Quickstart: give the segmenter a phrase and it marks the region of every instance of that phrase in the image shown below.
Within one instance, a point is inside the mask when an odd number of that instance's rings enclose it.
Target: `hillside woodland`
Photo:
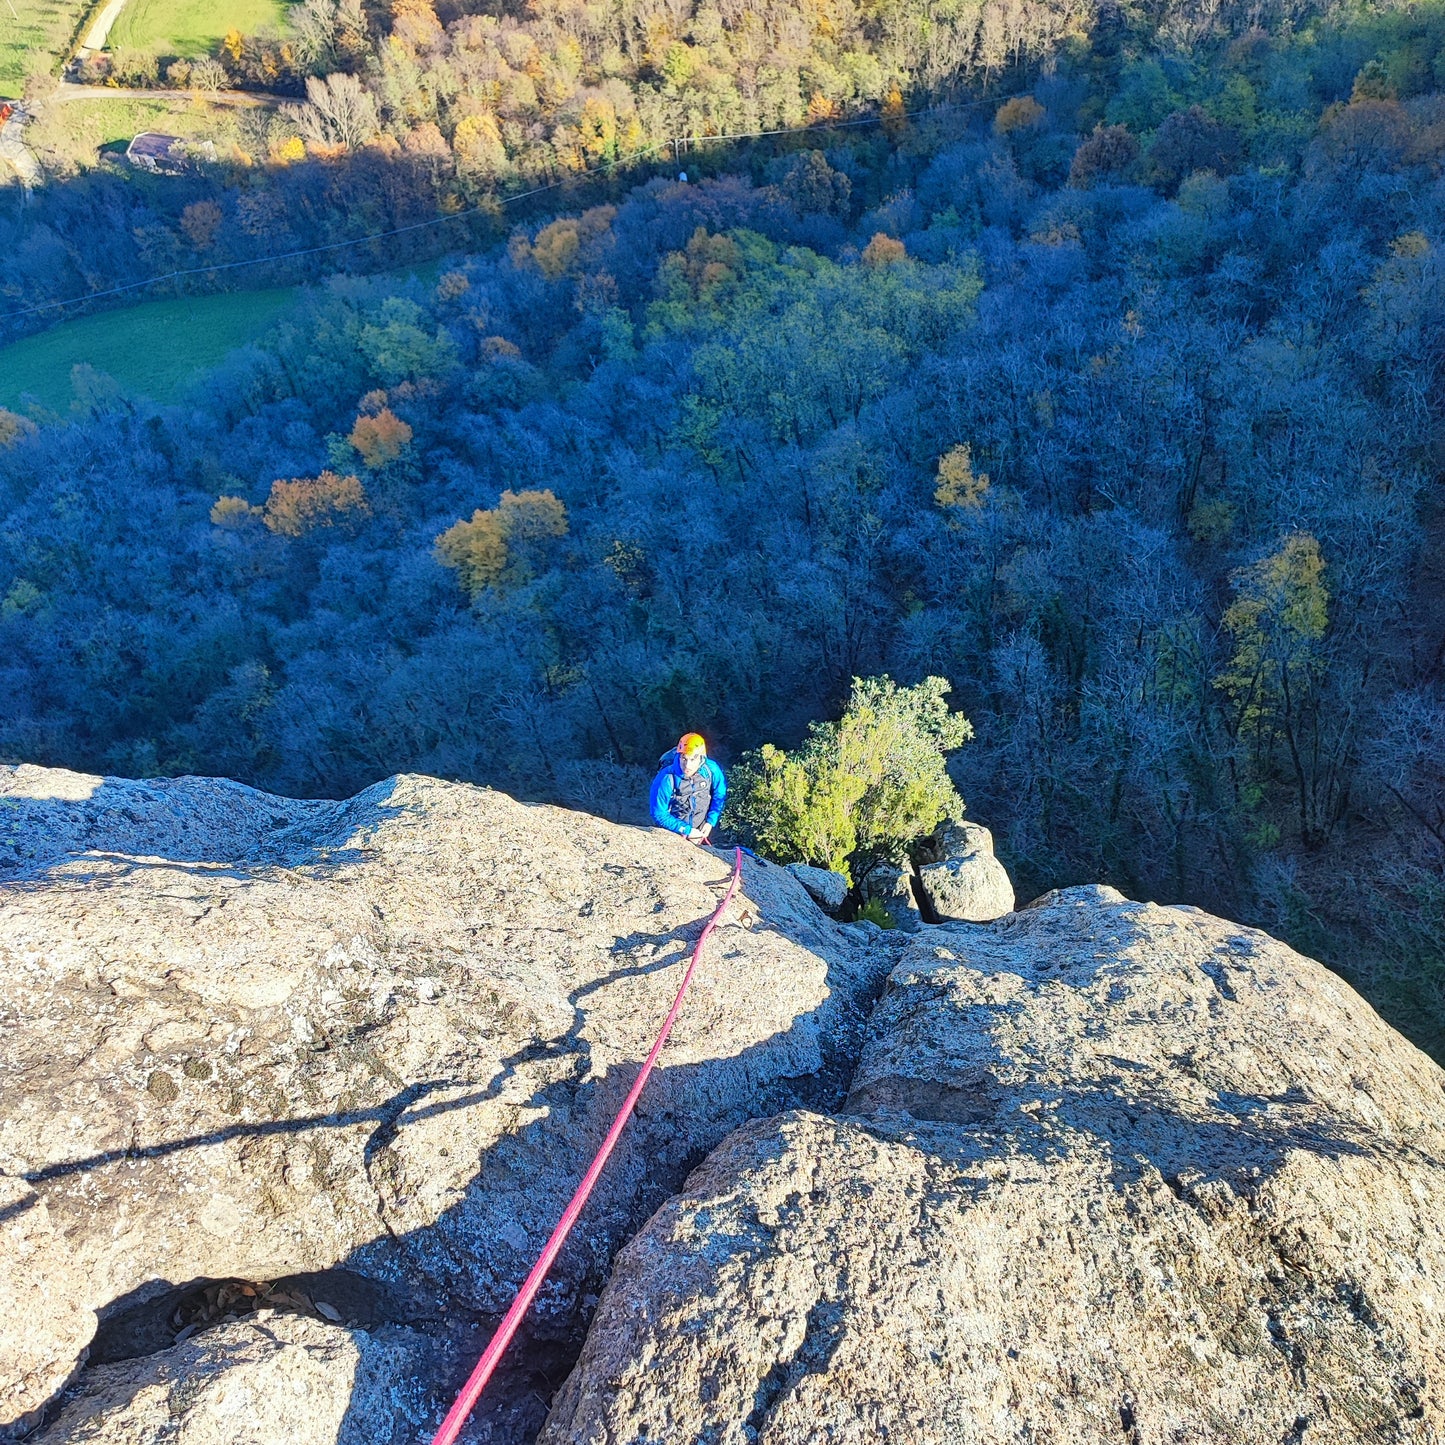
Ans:
[[[1051,885],[1107,880],[1134,896],[1188,901],[1267,927],[1346,972],[1404,1030],[1439,1053],[1445,1042],[1445,525],[1440,506],[1445,20],[1438,9],[1246,15],[952,7],[575,7],[451,15],[408,0],[386,21],[305,3],[330,70],[293,112],[295,164],[259,135],[252,163],[156,183],[96,175],[53,186],[1,224],[12,308],[145,275],[358,234],[492,198],[439,243],[435,228],[386,243],[392,265],[423,244],[462,244],[430,282],[329,276],[268,344],[240,354],[183,408],[137,406],[99,374],[81,374],[72,414],[0,415],[0,755],[128,775],[217,773],[297,796],[341,796],[398,769],[422,770],[630,818],[658,754],[685,728],[701,728],[724,760],[838,714],[855,676],[946,677],[976,734],[951,763],[971,815],[991,825],[1024,899]],[[628,172],[626,153],[679,133],[757,129],[873,114],[879,122],[748,146],[696,146],[665,175]],[[553,196],[562,213],[513,221],[506,188],[592,164],[604,174]],[[325,92],[364,123],[327,132]]]

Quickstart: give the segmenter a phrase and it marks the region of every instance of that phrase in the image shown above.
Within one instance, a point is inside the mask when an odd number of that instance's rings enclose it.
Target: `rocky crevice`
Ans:
[[[157,1293],[137,1291],[143,1297],[121,1299],[99,1310],[97,1329],[89,1347],[87,1365],[112,1364],[159,1353],[201,1333],[264,1311],[294,1313],[354,1329],[372,1330],[384,1324],[413,1324],[434,1322],[412,1318],[382,1285],[347,1270],[329,1270],[282,1277],[274,1280],[197,1280]]]

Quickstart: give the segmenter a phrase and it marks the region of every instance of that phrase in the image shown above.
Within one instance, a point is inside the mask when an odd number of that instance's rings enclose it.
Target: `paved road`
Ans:
[[[18,106],[0,129],[0,156],[14,168],[26,189],[39,185],[42,178],[38,161],[23,140],[23,127],[29,117]]]
[[[76,52],[77,57],[84,58],[104,48],[110,30],[124,7],[126,0],[109,0],[89,28]]]

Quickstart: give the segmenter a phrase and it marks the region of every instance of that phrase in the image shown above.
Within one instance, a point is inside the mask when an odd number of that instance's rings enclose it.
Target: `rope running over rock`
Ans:
[[[734,869],[725,894],[702,930],[675,998],[655,1042],[606,1137],[543,1250],[461,1392],[433,1438],[432,1445],[453,1445],[526,1313],[588,1199],[636,1103],[679,1014],[704,945],[740,883],[743,851],[735,848]]]

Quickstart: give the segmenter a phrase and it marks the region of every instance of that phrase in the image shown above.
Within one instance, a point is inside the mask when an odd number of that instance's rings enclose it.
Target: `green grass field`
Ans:
[[[246,35],[284,33],[288,7],[284,0],[226,0],[222,5],[213,0],[129,0],[109,34],[109,50],[130,49],[161,56],[198,57],[213,53],[229,30],[235,29]]]
[[[114,378],[125,394],[163,404],[175,401],[231,351],[255,339],[295,303],[296,293],[292,288],[150,302],[78,319],[0,349],[0,406],[19,408],[26,393],[50,409],[66,412],[74,398],[71,371],[83,362]]]
[[[23,95],[27,74],[36,69],[47,70],[60,56],[87,6],[86,0],[8,0],[0,0],[0,98],[15,99]]]

